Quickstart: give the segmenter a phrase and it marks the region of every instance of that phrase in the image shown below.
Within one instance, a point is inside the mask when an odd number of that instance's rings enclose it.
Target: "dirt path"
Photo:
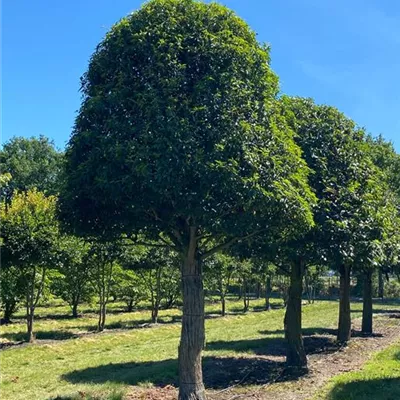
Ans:
[[[279,355],[253,356],[239,357],[233,360],[221,358],[209,362],[215,364],[207,368],[206,360],[204,378],[208,387],[218,387],[218,382],[223,382],[229,376],[235,375],[238,379],[235,383],[228,387],[217,390],[206,390],[209,400],[244,400],[248,399],[267,400],[310,400],[331,377],[349,371],[359,370],[372,354],[385,348],[400,339],[400,312],[374,315],[374,337],[365,337],[359,334],[361,320],[354,320],[353,327],[355,335],[347,347],[340,347],[335,344],[334,330],[327,329],[320,333],[305,335],[305,345],[308,353],[309,371],[305,376],[291,376],[284,368],[284,356],[277,351]],[[169,385],[162,388],[153,388],[149,389],[133,387],[129,393],[127,399],[156,400],[175,400],[177,396],[177,388]]]

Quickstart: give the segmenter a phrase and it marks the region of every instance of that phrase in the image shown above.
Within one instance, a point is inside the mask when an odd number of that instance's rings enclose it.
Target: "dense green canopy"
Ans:
[[[114,26],[92,56],[88,70],[82,80],[83,102],[67,152],[67,182],[61,196],[63,212],[81,233],[104,232],[128,233],[142,230],[149,234],[164,232],[177,238],[172,232],[181,230],[187,223],[217,234],[228,232],[244,235],[286,220],[290,226],[305,227],[312,221],[308,201],[313,197],[306,183],[307,170],[284,119],[275,113],[275,97],[278,91],[278,78],[270,69],[268,48],[258,43],[254,33],[233,12],[222,6],[194,1],[158,0],[148,2],[138,11],[123,19]]]

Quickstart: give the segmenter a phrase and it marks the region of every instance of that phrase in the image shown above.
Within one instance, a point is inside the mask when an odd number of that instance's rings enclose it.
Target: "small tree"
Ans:
[[[71,236],[64,235],[61,239],[58,251],[60,260],[58,269],[60,273],[52,279],[51,288],[52,293],[61,298],[68,303],[71,308],[73,318],[78,317],[78,308],[79,304],[85,301],[89,301],[94,291],[89,284],[90,274],[90,269],[92,266],[88,260],[89,245],[81,239]]]
[[[209,289],[213,291],[217,291],[220,297],[221,305],[221,315],[226,316],[226,296],[228,292],[229,286],[237,268],[237,263],[235,259],[225,254],[221,253],[211,257],[205,262],[204,269],[206,283]]]
[[[118,243],[100,242],[92,242],[87,255],[84,260],[84,263],[89,265],[88,269],[90,282],[94,290],[98,297],[99,308],[98,331],[102,332],[105,327],[107,308],[110,298],[113,286],[115,283],[116,276],[115,272],[120,268],[117,262],[120,255],[120,251]]]
[[[137,306],[142,300],[147,300],[149,296],[147,288],[144,284],[143,279],[134,271],[130,270],[126,270],[122,268],[117,268],[115,272],[115,283],[114,290],[116,290],[118,298],[125,302],[127,306],[127,312],[132,312],[135,306]]]
[[[49,268],[56,265],[56,250],[59,236],[58,229],[58,223],[55,216],[56,199],[52,196],[48,197],[35,190],[31,190],[26,193],[15,193],[9,204],[2,203],[0,207],[0,215],[2,223],[1,237],[2,241],[2,268],[9,268],[14,267],[19,269],[24,281],[25,302],[27,317],[27,328],[28,338],[31,343],[34,339],[33,326],[35,308],[43,293]]]
[[[167,249],[154,248],[150,248],[141,258],[137,263],[129,267],[137,269],[137,273],[141,278],[143,284],[146,288],[151,302],[151,315],[152,323],[157,323],[159,311],[163,300],[170,303],[174,301],[180,292],[179,278],[178,271],[174,268],[177,262],[176,255]]]

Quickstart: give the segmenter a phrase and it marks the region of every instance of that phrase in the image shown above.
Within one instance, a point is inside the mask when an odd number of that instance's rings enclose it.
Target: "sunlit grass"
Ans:
[[[400,342],[399,342],[374,356],[370,361],[365,364],[364,368],[360,371],[351,372],[339,375],[331,379],[325,388],[316,398],[316,400],[387,400],[395,400],[400,399]]]
[[[147,310],[130,313],[111,313],[108,317],[108,329],[105,333],[84,335],[70,339],[67,333],[62,339],[61,332],[74,334],[91,330],[96,324],[96,314],[87,314],[77,319],[55,319],[53,315],[62,315],[67,310],[59,306],[48,309],[38,309],[39,315],[52,315],[53,319],[39,319],[35,326],[36,332],[52,332],[60,340],[41,341],[37,344],[14,347],[1,352],[2,387],[1,398],[5,400],[48,399],[58,396],[76,396],[78,392],[87,393],[99,392],[105,395],[111,391],[123,389],[129,384],[146,386],[160,383],[164,384],[176,382],[177,366],[176,358],[180,332],[179,316],[180,310],[161,310],[161,320],[172,321],[175,316],[176,323],[163,323],[142,328],[129,329],[129,326],[138,326],[138,322],[149,321],[150,316]],[[220,304],[207,304],[206,311],[208,318],[206,322],[207,346],[204,354],[207,360],[215,356],[237,358],[243,356],[247,357],[258,353],[264,342],[283,338],[283,324],[284,308],[277,308],[269,312],[264,311],[241,313],[242,302],[229,301],[228,310],[232,314],[222,318],[218,316]],[[337,301],[317,301],[314,305],[303,306],[303,325],[305,329],[330,327],[335,326],[337,321],[338,305]],[[24,332],[25,326],[22,322],[2,327],[2,335],[10,335]],[[251,301],[251,310],[261,310],[263,305],[263,299]],[[354,318],[360,316],[361,304],[356,302],[352,306]],[[282,301],[275,299],[274,305],[279,306]],[[380,305],[379,308],[394,308],[389,305]],[[122,329],[109,329],[113,327],[122,325]]]

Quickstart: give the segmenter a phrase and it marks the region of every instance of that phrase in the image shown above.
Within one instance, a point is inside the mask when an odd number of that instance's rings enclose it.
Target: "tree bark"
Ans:
[[[226,314],[226,305],[225,294],[222,290],[221,292],[221,297],[220,295],[221,301],[221,316],[225,316]]]
[[[161,291],[161,277],[162,267],[158,265],[156,272],[156,290],[155,299],[152,310],[152,323],[157,324],[158,320],[158,316],[160,303]]]
[[[309,277],[307,273],[306,272],[304,279],[305,283],[305,287],[307,296],[308,303],[311,304],[312,302],[312,288],[309,281]]]
[[[362,325],[362,332],[365,334],[372,334],[373,330],[373,316],[372,293],[372,271],[373,270],[369,269],[364,272],[363,287],[363,302]]]
[[[157,301],[152,309],[151,318],[152,318],[152,322],[153,324],[157,324],[158,320],[158,313],[159,309]]]
[[[101,302],[99,312],[98,331],[100,332],[104,331],[105,327],[106,313],[106,303],[102,301]]]
[[[271,291],[271,280],[270,276],[267,276],[266,280],[265,295],[265,309],[268,311],[272,310],[271,309],[270,299]]]
[[[260,298],[261,288],[261,284],[262,283],[258,282],[256,284],[256,298],[258,299]]]
[[[344,343],[350,340],[351,334],[351,323],[350,300],[350,266],[346,265],[341,265],[339,269],[340,275],[340,283],[339,316],[338,329],[337,340]]]
[[[31,343],[35,341],[35,337],[33,332],[34,312],[35,308],[34,303],[34,280],[36,272],[36,269],[34,269],[31,279],[28,283],[26,289],[26,311],[27,333],[27,338],[30,344]]]
[[[133,310],[133,305],[134,301],[131,299],[127,301],[127,312],[132,312]]]
[[[35,337],[33,332],[34,312],[34,307],[32,306],[27,306],[27,334],[29,343],[33,343],[35,341]]]
[[[285,333],[285,338],[287,342],[287,349],[286,362],[289,367],[296,367],[307,368],[307,359],[304,347],[302,335],[302,317],[301,313],[302,293],[302,285],[304,270],[304,265],[303,261],[299,259],[292,263],[291,267],[290,282],[287,305],[284,321]]]
[[[381,269],[379,267],[378,272],[378,297],[382,299],[383,301],[384,295],[384,284],[383,273]]]
[[[203,286],[202,269],[198,254],[196,234],[196,227],[190,227],[188,245],[183,255],[183,259],[181,273],[183,297],[183,308],[181,338],[179,348],[179,379],[180,383],[179,392],[179,400],[205,400],[205,390],[203,382],[202,369],[202,350],[204,346],[205,339],[204,316],[204,293]]]
[[[73,318],[77,318],[78,316],[78,303],[76,302],[74,302],[72,306],[72,314]]]
[[[243,312],[245,313],[248,311],[249,307],[248,290],[247,280],[245,279],[243,279],[243,307],[244,305]]]

